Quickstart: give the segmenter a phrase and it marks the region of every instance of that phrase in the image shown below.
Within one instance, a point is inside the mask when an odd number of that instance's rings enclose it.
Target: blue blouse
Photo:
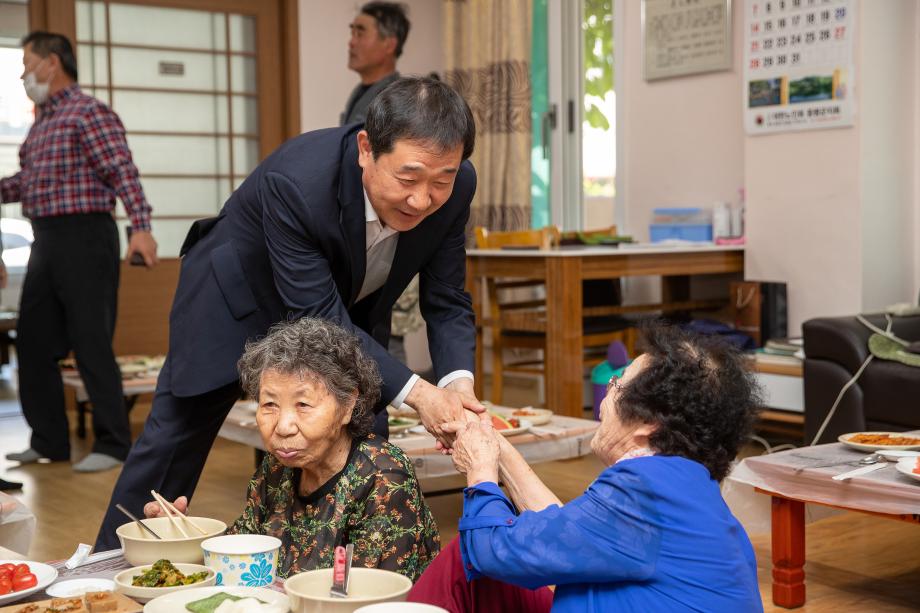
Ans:
[[[746,533],[722,499],[718,485],[700,463],[676,456],[650,456],[624,460],[604,470],[583,495],[561,507],[553,505],[539,512],[526,511],[518,515],[510,501],[495,483],[482,483],[464,490],[464,513],[459,524],[462,556],[468,579],[485,576],[527,588],[556,585],[552,612],[680,611],[731,612],[762,611],[754,552]]]

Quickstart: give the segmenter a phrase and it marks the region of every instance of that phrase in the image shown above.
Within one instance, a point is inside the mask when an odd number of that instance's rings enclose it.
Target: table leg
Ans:
[[[547,330],[544,377],[546,393],[546,406],[563,415],[581,417],[583,410],[583,354],[581,260],[576,257],[547,258],[546,288]]]
[[[773,496],[772,501],[772,541],[773,581],[772,592],[774,604],[787,608],[801,607],[805,601],[804,567],[805,559],[805,543],[804,502]]]

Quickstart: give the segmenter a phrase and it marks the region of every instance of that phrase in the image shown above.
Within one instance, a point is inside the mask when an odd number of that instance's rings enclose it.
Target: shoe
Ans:
[[[74,472],[99,472],[112,469],[121,466],[123,462],[111,456],[100,453],[91,453],[73,466]]]
[[[21,462],[19,463],[26,464],[35,463],[44,458],[39,452],[31,448],[30,448],[22,452],[10,453],[5,456],[7,460]]]

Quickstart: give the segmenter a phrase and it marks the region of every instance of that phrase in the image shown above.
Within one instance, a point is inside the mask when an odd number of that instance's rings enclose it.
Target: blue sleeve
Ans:
[[[560,507],[553,505],[539,512],[526,511],[517,516],[511,503],[494,483],[484,483],[465,490],[464,512],[459,525],[462,556],[468,579],[484,576],[531,589],[547,585],[644,580],[651,576],[656,566],[661,532],[649,518],[656,515],[652,496],[640,475],[627,470],[607,469],[582,496]]]

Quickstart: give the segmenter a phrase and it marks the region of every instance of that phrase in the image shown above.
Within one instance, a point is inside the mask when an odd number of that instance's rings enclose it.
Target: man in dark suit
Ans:
[[[113,507],[117,501],[139,516],[152,488],[170,499],[191,495],[220,426],[240,393],[236,364],[247,340],[261,336],[276,322],[309,315],[324,317],[351,328],[378,365],[383,381],[375,432],[386,435],[386,405],[404,402],[418,411],[424,426],[448,445],[440,424],[462,418],[464,409],[483,411],[472,389],[475,336],[470,298],[465,292],[465,228],[476,183],[475,170],[467,160],[474,146],[475,127],[471,112],[461,96],[442,83],[429,79],[402,79],[380,93],[369,109],[366,125],[315,131],[293,138],[265,159],[230,198],[218,217],[196,222],[183,246],[184,259],[170,318],[170,347],[144,431],[132,449],[115,489],[96,544],[99,551],[119,546],[114,529],[124,521]],[[420,274],[421,300],[438,387],[423,381],[386,352],[391,307],[414,274]]]
[[[365,121],[370,102],[384,89],[401,77],[396,70],[397,60],[401,55],[410,27],[405,6],[399,3],[374,1],[365,4],[350,25],[350,36],[348,48],[348,68],[358,73],[361,81],[351,92],[344,111],[340,117],[340,125]]]

